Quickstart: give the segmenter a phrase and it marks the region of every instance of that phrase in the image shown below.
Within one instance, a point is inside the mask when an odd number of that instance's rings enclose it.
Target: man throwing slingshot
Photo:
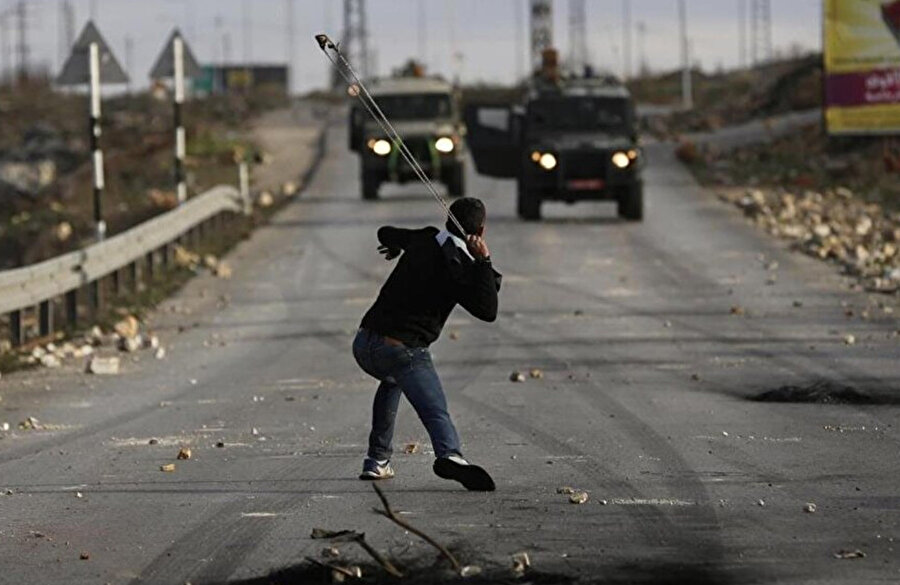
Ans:
[[[448,412],[445,396],[428,348],[438,337],[451,311],[458,304],[478,319],[490,322],[496,319],[501,275],[493,269],[489,251],[484,239],[486,212],[483,202],[474,198],[462,198],[453,202],[449,212],[458,222],[448,219],[444,231],[431,226],[415,230],[385,226],[378,230],[379,251],[388,260],[400,258],[373,305],[365,315],[353,345],[354,358],[363,370],[380,381],[374,400],[368,451],[360,479],[376,480],[394,477],[390,461],[395,420],[401,394],[409,400],[428,432],[436,457],[432,470],[440,477],[457,481],[472,491],[494,491],[495,485],[487,471],[464,460],[459,437]]]

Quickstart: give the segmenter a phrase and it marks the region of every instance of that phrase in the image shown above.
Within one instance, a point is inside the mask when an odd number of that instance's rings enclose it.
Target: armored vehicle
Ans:
[[[451,84],[439,78],[410,75],[377,80],[369,85],[371,95],[402,138],[409,150],[432,180],[444,183],[451,197],[464,196],[465,154],[464,129],[455,92]],[[387,182],[400,183],[418,180],[413,170],[404,160],[389,138],[361,105],[356,104],[350,112],[349,147],[360,155],[362,195],[363,199],[377,199],[380,185]]]
[[[465,117],[469,146],[478,172],[486,175],[517,179],[518,215],[525,220],[540,220],[542,201],[553,200],[571,203],[588,200],[616,201],[619,216],[637,222],[643,218],[642,154],[638,144],[634,105],[628,90],[611,77],[568,80],[533,85],[521,106],[471,105],[466,107]]]

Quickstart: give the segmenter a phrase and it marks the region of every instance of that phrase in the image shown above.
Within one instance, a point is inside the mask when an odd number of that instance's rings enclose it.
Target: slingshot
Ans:
[[[378,105],[341,51],[339,45],[330,40],[326,34],[317,34],[315,38],[323,52],[349,86],[349,93],[358,99],[390,140],[399,153],[410,166],[462,235],[467,233],[451,211],[447,204],[437,191],[431,180],[421,167],[389,120]]]

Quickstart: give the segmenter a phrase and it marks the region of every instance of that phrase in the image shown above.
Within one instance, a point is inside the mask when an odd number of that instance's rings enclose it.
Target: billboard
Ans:
[[[825,94],[825,112],[828,130],[832,134],[859,134],[900,135],[900,0],[826,0],[824,24]]]

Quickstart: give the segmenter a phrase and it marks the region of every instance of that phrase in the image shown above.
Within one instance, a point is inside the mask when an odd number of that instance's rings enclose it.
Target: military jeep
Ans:
[[[531,88],[523,104],[514,106],[470,104],[465,113],[469,146],[478,172],[490,176],[517,179],[517,214],[524,220],[540,220],[542,201],[552,200],[570,203],[588,200],[608,200],[616,202],[619,216],[632,221],[643,220],[642,152],[639,147],[633,101],[626,88],[611,78],[569,80],[535,85]]]
[[[390,121],[412,154],[430,179],[445,184],[451,197],[462,197],[465,192],[465,154],[464,130],[455,93],[452,85],[442,79],[417,76],[406,76],[376,80],[369,85],[369,90],[376,103]],[[384,183],[403,183],[417,180],[417,176],[382,129],[361,104],[355,103],[350,113],[349,148],[360,154],[362,197],[367,200],[377,199],[379,187]]]

